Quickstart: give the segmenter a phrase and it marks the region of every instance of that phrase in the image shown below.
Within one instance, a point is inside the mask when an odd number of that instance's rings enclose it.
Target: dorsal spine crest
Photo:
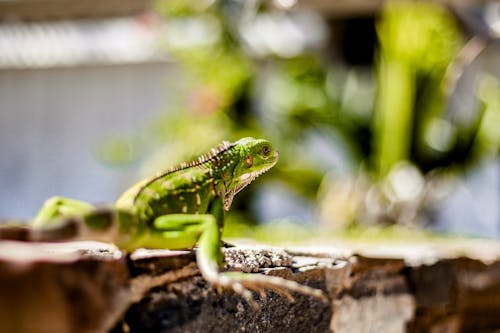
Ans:
[[[209,153],[202,155],[196,159],[189,162],[184,162],[176,166],[159,173],[155,176],[150,179],[141,186],[137,191],[134,197],[133,202],[135,203],[140,193],[152,183],[159,179],[167,176],[172,173],[193,167],[201,166],[207,163],[218,159],[221,154],[229,150],[235,146],[234,144],[227,141],[224,141],[216,147],[211,149]]]

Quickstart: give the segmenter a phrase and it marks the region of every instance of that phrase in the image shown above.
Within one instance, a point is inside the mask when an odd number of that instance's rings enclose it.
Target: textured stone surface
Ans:
[[[109,330],[121,314],[128,294],[129,275],[124,258],[118,253],[111,255],[108,249],[96,248],[93,254],[81,252],[56,245],[45,246],[21,243],[0,242],[0,332],[93,332]],[[84,245],[89,249],[92,247]]]
[[[342,333],[347,332],[395,332],[406,332],[406,323],[413,319],[415,307],[414,299],[410,292],[403,272],[405,265],[403,259],[377,258],[362,256],[351,256],[352,273],[345,282],[343,288],[333,303],[333,314],[330,328],[334,332]]]
[[[463,258],[449,259],[439,261],[431,265],[425,265],[411,269],[409,277],[410,283],[415,292],[415,296],[417,304],[417,317],[410,328],[415,332],[491,332],[500,330],[500,261],[487,264],[476,259]]]
[[[343,249],[326,248],[278,249],[259,247],[238,247],[225,249],[227,269],[279,276],[324,290],[330,298],[329,302],[298,294],[289,295],[267,291],[264,295],[253,293],[260,308],[252,308],[246,300],[228,290],[215,290],[199,275],[193,251],[139,250],[126,257],[113,246],[92,242],[44,244],[3,241],[0,246],[0,332],[283,332],[491,332],[500,330],[500,248],[497,243],[470,245],[459,248],[442,246],[418,245],[348,247]]]
[[[289,332],[327,332],[330,324],[331,312],[331,305],[315,298],[294,293],[292,301],[284,295],[268,292],[265,296],[253,293],[259,305],[258,309],[252,308],[248,302],[232,292],[215,290],[199,276],[188,279],[183,279],[151,289],[140,301],[130,307],[126,313],[122,322],[115,328],[114,332]],[[279,276],[327,291],[325,275],[327,271],[334,275],[339,274],[345,275],[346,265],[337,265],[334,258],[319,259],[315,258],[294,257],[279,249],[253,248],[230,248],[225,250],[227,268]]]

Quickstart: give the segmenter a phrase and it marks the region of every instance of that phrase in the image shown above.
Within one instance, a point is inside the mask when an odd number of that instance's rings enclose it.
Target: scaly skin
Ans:
[[[235,195],[258,176],[273,167],[278,159],[278,153],[269,141],[261,139],[244,138],[234,143],[225,142],[192,162],[182,164],[136,184],[124,193],[112,207],[98,208],[80,201],[58,197],[50,198],[38,213],[34,223],[36,230],[52,230],[52,234],[63,226],[71,223],[75,225],[75,238],[100,240],[112,242],[124,250],[131,251],[140,247],[177,249],[192,248],[197,244],[197,263],[204,278],[214,286],[231,288],[251,301],[251,294],[247,289],[259,290],[267,288],[285,293],[284,289],[291,290],[323,298],[323,292],[281,278],[251,274],[219,272],[219,266],[222,262],[221,241],[220,237],[223,225],[224,210],[228,210]]]

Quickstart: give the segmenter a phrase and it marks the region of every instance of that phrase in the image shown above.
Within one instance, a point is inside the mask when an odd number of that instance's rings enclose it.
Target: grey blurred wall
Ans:
[[[113,202],[121,191],[137,179],[134,167],[113,168],[103,165],[96,160],[92,150],[99,141],[109,135],[127,133],[133,134],[157,113],[162,112],[169,99],[176,95],[175,90],[177,74],[170,63],[144,63],[138,64],[42,69],[0,70],[0,218],[12,217],[23,218],[32,217],[46,198],[55,194],[67,196],[93,202]]]

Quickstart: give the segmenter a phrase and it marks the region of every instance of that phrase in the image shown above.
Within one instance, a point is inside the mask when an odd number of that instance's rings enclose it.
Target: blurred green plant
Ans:
[[[251,54],[243,41],[238,25],[248,17],[277,10],[264,5],[253,7],[246,5],[240,8],[238,2],[232,1],[201,2],[183,1],[158,1],[156,8],[167,20],[167,31],[163,44],[188,76],[186,103],[175,112],[171,112],[155,124],[160,142],[167,142],[163,150],[181,152],[173,147],[180,145],[186,147],[189,152],[202,151],[222,139],[233,140],[243,136],[267,137],[280,148],[280,162],[274,172],[265,176],[281,183],[308,200],[315,197],[323,175],[331,165],[318,166],[318,161],[305,155],[304,139],[321,128],[326,132],[334,128],[339,119],[338,114],[330,111],[337,107],[328,95],[326,87],[327,74],[318,54],[308,51],[289,57],[282,57],[272,54],[262,57]],[[246,220],[254,220],[255,216],[250,216],[247,203],[254,194],[251,187],[234,205],[247,212]],[[162,151],[161,156],[165,157],[173,154]],[[171,162],[180,159],[168,157]]]
[[[481,116],[478,124],[476,150],[476,155],[481,156],[496,157],[500,151],[500,132],[498,127],[500,123],[500,79],[491,75],[487,74],[482,76],[478,88],[478,95],[482,105]]]
[[[145,173],[179,162],[205,150],[223,140],[234,140],[244,136],[267,137],[280,149],[280,163],[260,181],[289,190],[317,208],[317,218],[329,226],[339,226],[353,230],[357,224],[427,224],[424,213],[446,195],[453,170],[458,173],[485,156],[496,156],[500,145],[500,137],[494,125],[500,121],[499,80],[490,76],[482,78],[478,91],[478,99],[482,107],[472,122],[461,122],[449,108],[449,92],[445,89],[462,44],[461,34],[453,17],[446,9],[435,2],[387,1],[377,21],[378,50],[373,70],[364,68],[349,68],[337,62],[327,61],[324,52],[325,37],[320,48],[295,47],[281,51],[278,46],[287,44],[276,35],[271,38],[277,45],[266,46],[261,29],[266,26],[275,32],[276,24],[290,25],[297,10],[277,6],[274,2],[158,0],[156,10],[166,18],[167,26],[162,43],[185,73],[179,83],[185,89],[180,103],[170,103],[168,112],[153,121],[144,131],[150,142],[161,147],[145,165]],[[239,223],[258,219],[255,209],[251,210],[256,192],[252,185],[235,203],[236,208],[227,219],[233,227],[224,231],[255,236],[260,232]],[[119,147],[115,158],[128,159],[127,145],[116,142],[108,147]],[[257,30],[257,37],[244,35]],[[302,38],[313,38],[309,33]],[[265,235],[271,229],[262,229]]]
[[[461,42],[461,37],[454,21],[445,9],[436,4],[428,2],[413,3],[409,2],[392,2],[385,7],[377,26],[380,45],[380,52],[378,64],[378,95],[374,121],[374,158],[379,176],[385,176],[398,162],[414,160],[419,164],[418,159],[426,159],[429,151],[449,150],[454,142],[454,138],[434,138],[428,135],[433,126],[443,125],[444,98],[442,84],[447,68],[456,56]],[[444,133],[441,127],[436,136],[452,135],[452,133]],[[438,140],[448,143],[439,145]]]

